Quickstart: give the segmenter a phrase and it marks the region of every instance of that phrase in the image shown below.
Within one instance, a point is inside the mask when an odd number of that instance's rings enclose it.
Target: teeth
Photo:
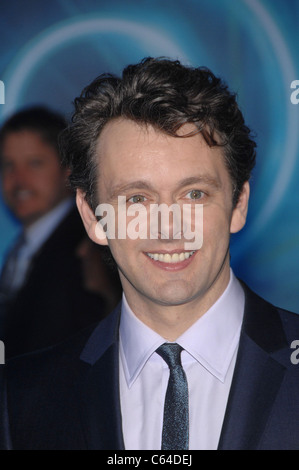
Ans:
[[[31,195],[30,191],[26,190],[21,190],[17,191],[15,195],[17,199],[21,199],[22,200],[27,199]]]
[[[174,253],[172,255],[168,253],[164,254],[158,253],[147,253],[148,256],[152,259],[156,261],[158,261],[166,263],[175,263],[186,260],[187,259],[194,254],[195,251],[188,251],[190,252]]]

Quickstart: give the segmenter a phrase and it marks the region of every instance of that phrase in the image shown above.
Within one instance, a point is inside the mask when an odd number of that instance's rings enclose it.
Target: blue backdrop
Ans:
[[[258,149],[258,162],[251,182],[252,190],[247,227],[232,239],[232,264],[235,272],[257,292],[277,305],[299,312],[299,219],[298,215],[299,143],[299,105],[291,103],[291,83],[299,77],[299,0],[74,0],[53,0],[49,2],[12,0],[1,4],[0,79],[5,85],[5,103],[0,105],[0,124],[9,114],[26,105],[45,104],[69,116],[74,98],[88,82],[104,71],[120,72],[125,65],[138,61],[145,56],[168,56],[193,65],[205,65],[224,78],[232,89],[238,93],[239,101],[247,122],[257,135]],[[0,201],[1,234],[0,251],[0,266],[3,261],[3,255],[19,228]]]

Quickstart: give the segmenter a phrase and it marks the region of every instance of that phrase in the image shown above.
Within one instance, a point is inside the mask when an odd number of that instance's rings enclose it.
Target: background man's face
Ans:
[[[8,206],[17,218],[26,226],[34,222],[53,208],[66,196],[68,191],[66,185],[67,171],[61,167],[57,153],[54,148],[42,140],[38,133],[25,130],[23,131],[10,133],[5,137],[2,148],[2,168],[1,173],[4,198]]]
[[[150,127],[140,126],[129,120],[116,120],[107,124],[100,136],[98,146],[98,157],[100,161],[98,183],[100,203],[109,203],[115,207],[117,232],[117,206],[118,196],[126,196],[127,206],[139,201],[148,209],[150,204],[203,204],[203,246],[192,254],[184,248],[186,239],[163,239],[110,239],[109,245],[118,266],[123,287],[129,303],[134,306],[134,312],[140,302],[153,303],[166,306],[180,305],[192,302],[202,301],[210,302],[213,297],[218,298],[224,289],[229,279],[229,256],[228,252],[230,232],[239,230],[243,225],[238,214],[238,209],[232,208],[232,184],[219,147],[210,148],[200,134],[186,138],[171,137]],[[175,252],[180,256],[176,263],[169,263],[169,258],[165,254],[173,255]],[[188,132],[194,128],[187,124],[181,133]],[[158,260],[152,258],[156,254],[161,255]],[[186,254],[186,259],[181,259]]]

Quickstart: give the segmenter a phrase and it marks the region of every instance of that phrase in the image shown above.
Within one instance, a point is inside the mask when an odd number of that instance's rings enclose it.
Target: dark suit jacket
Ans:
[[[30,266],[26,281],[14,299],[6,307],[4,327],[4,333],[0,337],[5,343],[7,358],[55,344],[67,338],[86,326],[103,318],[104,302],[101,297],[88,292],[84,287],[82,273],[81,262],[76,253],[76,249],[86,233],[82,221],[75,207],[61,222],[35,255]]]
[[[8,416],[7,401],[7,397],[4,379],[5,365],[1,364],[0,367],[0,450],[5,450],[12,449],[10,434],[9,429]]]
[[[98,449],[115,450],[124,448],[119,393],[119,353],[118,332],[120,308],[118,308],[93,329],[88,329],[68,342],[42,352],[15,358],[7,364],[8,380],[8,406],[12,443],[15,449]],[[244,450],[249,449],[299,449],[299,365],[293,365],[290,359],[291,353],[290,344],[295,339],[299,339],[299,315],[275,308],[244,287],[246,294],[246,305],[238,355],[218,449]]]

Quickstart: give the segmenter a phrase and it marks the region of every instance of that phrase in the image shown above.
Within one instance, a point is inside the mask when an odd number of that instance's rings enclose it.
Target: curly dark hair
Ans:
[[[25,131],[25,130],[33,132],[39,135],[42,139],[45,142],[55,149],[55,150],[59,156],[59,144],[58,140],[59,134],[66,128],[67,123],[64,117],[59,113],[51,110],[43,106],[35,106],[31,107],[25,108],[11,115],[3,125],[0,131],[0,151],[7,135],[11,133]],[[1,156],[1,150],[0,152],[0,158]]]
[[[224,82],[205,67],[194,68],[182,65],[179,61],[162,58],[145,58],[139,64],[127,66],[123,71],[121,78],[111,74],[102,74],[83,90],[80,96],[74,100],[75,108],[71,123],[61,136],[61,151],[64,159],[71,170],[70,181],[74,189],[80,188],[85,194],[86,199],[93,210],[97,205],[97,162],[95,151],[99,136],[104,126],[112,119],[121,117],[129,119],[141,124],[149,124],[161,131],[176,137],[187,137],[200,131],[209,146],[222,146],[226,164],[230,175],[233,187],[233,204],[237,202],[244,183],[250,179],[250,175],[255,163],[255,150],[256,144],[252,138],[249,128],[245,125],[243,116],[238,106],[235,94],[230,92]],[[178,135],[178,130],[186,123],[193,123],[197,129],[190,134]]]

